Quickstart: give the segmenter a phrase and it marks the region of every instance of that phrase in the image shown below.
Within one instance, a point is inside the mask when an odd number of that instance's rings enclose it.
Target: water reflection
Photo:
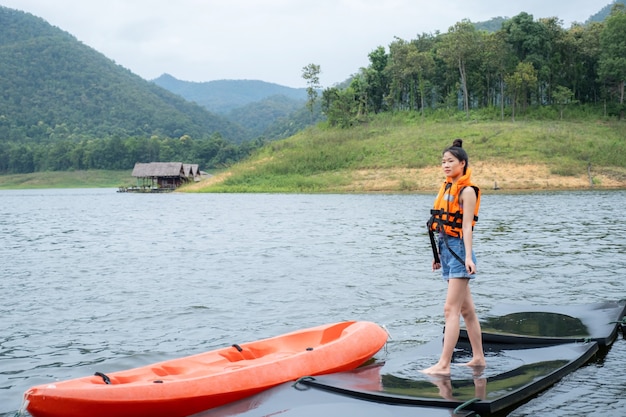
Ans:
[[[590,336],[589,330],[580,319],[563,314],[542,312],[519,312],[497,317],[489,317],[481,321],[483,332],[491,332],[506,333],[538,337],[586,337]]]
[[[475,398],[486,399],[488,394],[488,381],[486,377],[477,376],[471,379],[460,380],[445,376],[433,375],[428,377],[428,380],[414,380],[403,378],[388,374],[384,374],[382,378],[383,392],[418,398],[444,399],[451,401],[458,401],[463,402]]]

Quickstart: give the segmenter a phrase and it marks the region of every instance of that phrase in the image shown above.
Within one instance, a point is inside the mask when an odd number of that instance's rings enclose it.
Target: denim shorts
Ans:
[[[439,247],[441,264],[442,278],[447,281],[448,279],[457,278],[466,278],[471,279],[475,278],[475,274],[469,274],[465,268],[465,264],[460,262],[450,251],[450,249],[460,257],[464,262],[465,258],[465,250],[463,240],[457,237],[447,236],[445,240],[440,235],[439,240]],[[474,252],[472,250],[472,259],[475,264],[477,263]]]

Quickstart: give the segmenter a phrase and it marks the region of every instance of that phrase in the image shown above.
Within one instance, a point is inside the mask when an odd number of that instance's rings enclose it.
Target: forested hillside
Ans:
[[[247,133],[246,139],[253,139],[262,138],[266,140],[274,140],[287,137],[323,119],[318,107],[313,118],[305,107],[307,96],[306,88],[297,89],[257,80],[221,80],[205,82],[192,82],[179,80],[166,73],[152,81],[158,85],[189,100],[197,103],[211,111],[245,128]]]
[[[370,65],[360,71],[347,88],[330,88],[323,91],[322,104],[330,125],[346,127],[366,121],[369,114],[404,111],[416,112],[423,116],[434,114],[448,117],[516,119],[522,117],[549,119],[593,113],[598,117],[623,117],[626,110],[624,102],[626,74],[626,12],[622,3],[611,7],[612,13],[600,22],[580,23],[566,29],[557,17],[537,19],[525,12],[503,21],[497,31],[479,30],[471,21],[463,20],[451,26],[446,33],[423,34],[412,40],[396,39],[386,48],[381,46],[369,53]],[[567,112],[575,107],[579,112]]]
[[[134,74],[78,41],[69,34],[32,15],[0,6],[0,141],[0,173],[99,168],[112,169],[131,169],[134,163],[173,157],[178,159],[204,150],[203,167],[212,160],[218,165],[237,159],[239,150],[233,144],[246,137],[245,129]],[[186,154],[182,155],[176,148],[181,137],[186,138]],[[225,147],[229,156],[222,160],[216,153]]]

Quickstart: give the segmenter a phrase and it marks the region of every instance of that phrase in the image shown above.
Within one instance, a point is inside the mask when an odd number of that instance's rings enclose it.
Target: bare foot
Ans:
[[[422,370],[420,372],[431,375],[450,375],[450,367],[448,366],[443,366],[441,365],[437,364],[433,366]]]
[[[485,368],[486,366],[486,362],[484,358],[475,358],[470,361],[466,363],[460,365],[476,368]]]

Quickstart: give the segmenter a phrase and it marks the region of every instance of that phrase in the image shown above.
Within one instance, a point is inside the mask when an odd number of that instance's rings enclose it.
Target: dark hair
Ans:
[[[465,174],[469,165],[469,158],[467,153],[462,147],[462,143],[463,143],[462,139],[458,138],[453,141],[453,144],[445,149],[442,154],[449,152],[460,161],[465,161],[464,174]]]

